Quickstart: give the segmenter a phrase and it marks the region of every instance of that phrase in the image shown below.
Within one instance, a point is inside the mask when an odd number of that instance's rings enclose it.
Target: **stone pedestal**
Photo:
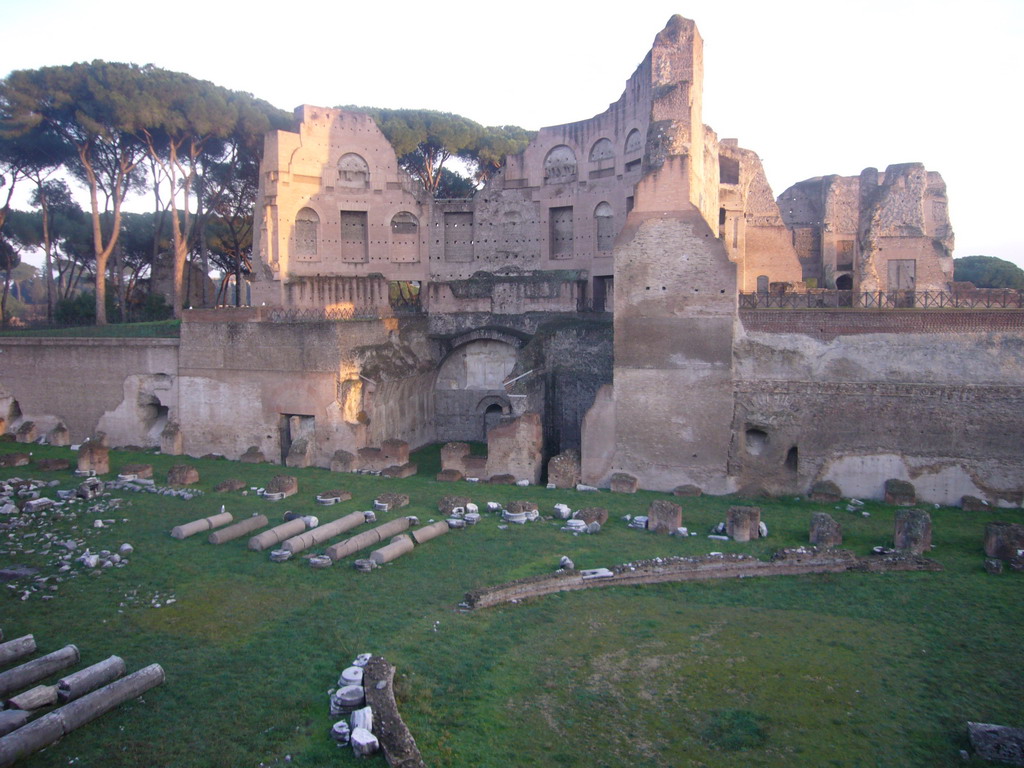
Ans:
[[[987,524],[985,528],[984,551],[987,556],[1003,560],[1010,560],[1016,557],[1019,550],[1024,550],[1024,525],[1001,522],[992,522]]]
[[[296,476],[278,475],[272,478],[267,484],[264,491],[269,494],[283,493],[285,497],[293,495],[298,492],[298,482]]]
[[[106,474],[110,472],[109,461],[109,449],[98,442],[88,441],[79,448],[78,463],[78,470],[83,472],[92,471],[97,475]]]
[[[266,456],[259,450],[258,446],[253,445],[248,448],[245,453],[240,456],[239,461],[243,463],[251,463],[251,464],[266,463]]]
[[[332,472],[351,472],[354,466],[355,456],[350,452],[343,450],[336,450],[332,458],[330,468]]]
[[[581,462],[579,452],[573,449],[569,449],[551,458],[548,464],[548,483],[559,489],[572,489],[581,482]]]
[[[682,509],[680,505],[666,500],[659,499],[652,502],[649,507],[647,513],[648,520],[647,527],[652,532],[670,535],[676,531],[682,524]]]
[[[814,513],[811,518],[809,539],[810,544],[821,547],[837,547],[842,545],[842,526],[827,513]]]
[[[926,511],[918,509],[907,509],[896,512],[893,541],[895,549],[906,551],[920,555],[931,548],[932,534],[931,519]]]
[[[842,497],[841,490],[837,484],[831,481],[818,481],[812,486],[809,495],[810,500],[821,503],[836,503],[840,501]]]
[[[890,479],[885,481],[884,492],[884,499],[887,504],[906,506],[910,506],[916,503],[916,491],[912,483],[903,480],[895,479]]]
[[[759,507],[751,506],[735,506],[728,509],[726,524],[726,532],[729,537],[738,542],[745,542],[759,538],[760,534],[761,511]]]
[[[197,469],[189,465],[173,465],[168,472],[167,481],[168,485],[190,485],[199,482],[199,474]]]
[[[627,473],[614,473],[610,479],[610,490],[613,492],[633,494],[638,490],[638,481],[636,477]]]

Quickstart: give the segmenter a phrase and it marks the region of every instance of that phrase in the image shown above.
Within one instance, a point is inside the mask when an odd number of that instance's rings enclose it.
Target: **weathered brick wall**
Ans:
[[[178,405],[178,387],[177,382],[179,341],[175,339],[139,339],[17,338],[7,337],[0,340],[0,417],[7,418],[14,402],[24,418],[35,422],[41,435],[61,421],[68,427],[72,442],[80,442],[99,429],[106,431],[112,444],[158,445],[158,437],[148,433],[168,416],[174,418]]]
[[[923,500],[956,504],[962,495],[974,495],[996,503],[1019,503],[1024,484],[1024,383],[1024,313],[1016,311],[873,311],[741,311],[743,333],[736,340],[734,359],[736,405],[729,470],[739,483],[778,493],[805,492],[816,480],[834,480],[846,495],[881,498],[886,478],[910,479]]]
[[[811,310],[740,310],[740,317],[747,332],[796,333],[828,342],[838,336],[866,334],[951,333],[1024,332],[1024,312],[1012,310],[942,310],[880,311],[815,309]]]

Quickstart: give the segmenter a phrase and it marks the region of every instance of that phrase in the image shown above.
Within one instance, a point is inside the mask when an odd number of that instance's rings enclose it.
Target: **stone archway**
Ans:
[[[439,440],[482,441],[486,439],[486,431],[512,410],[504,385],[516,363],[517,347],[503,340],[491,338],[476,338],[454,348],[445,358],[439,367],[435,385],[435,421]]]

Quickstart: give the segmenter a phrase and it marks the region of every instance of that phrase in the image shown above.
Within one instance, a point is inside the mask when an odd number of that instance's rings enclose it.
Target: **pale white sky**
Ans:
[[[459,113],[484,124],[515,124],[532,129],[592,117],[618,98],[627,80],[673,12],[695,20],[705,42],[705,121],[723,138],[735,138],[761,156],[776,196],[796,181],[827,174],[855,175],[865,168],[915,161],[941,173],[947,183],[957,256],[986,253],[1024,265],[1019,186],[1024,179],[1024,153],[1018,148],[1024,63],[1024,0],[861,0],[845,3],[810,0],[644,0],[604,4],[543,2],[357,2],[342,0],[270,4],[183,0],[169,6],[126,0],[8,0],[4,12],[0,72],[93,59],[155,64],[253,94],[287,110],[304,103],[328,106],[347,104],[426,108]]]

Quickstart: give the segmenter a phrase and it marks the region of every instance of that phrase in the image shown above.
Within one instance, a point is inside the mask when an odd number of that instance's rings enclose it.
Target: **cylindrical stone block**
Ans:
[[[451,529],[446,521],[441,521],[422,527],[412,532],[412,536],[416,544],[423,544],[431,540],[448,532]]]
[[[37,648],[35,640],[33,635],[29,634],[22,637],[16,638],[4,643],[0,644],[0,666],[10,664],[34,653]]]
[[[274,546],[287,539],[302,533],[306,530],[306,522],[301,518],[297,518],[279,525],[250,538],[247,548],[254,551],[262,551]]]
[[[354,528],[364,523],[365,518],[362,512],[354,512],[343,517],[322,525],[290,538],[283,543],[282,548],[295,554]]]
[[[216,515],[190,522],[173,528],[171,532],[172,537],[180,540],[204,531],[210,530],[227,524],[232,522],[233,518],[232,514],[228,512],[223,512]]]
[[[265,515],[259,514],[242,520],[225,528],[212,532],[208,539],[209,543],[214,544],[219,544],[239,538],[253,531],[266,526],[269,521]]]
[[[70,644],[61,649],[8,670],[0,674],[0,698],[7,699],[10,694],[23,689],[57,672],[79,662],[80,656],[78,648],[74,645]]]
[[[126,664],[120,656],[112,655],[111,657],[58,680],[57,685],[57,698],[62,703],[66,703],[82,697],[88,693],[121,677],[126,673]]]
[[[387,545],[374,551],[370,554],[370,559],[374,561],[377,565],[381,565],[391,561],[413,550],[415,545],[411,537],[407,535],[397,536]]]
[[[408,529],[411,524],[409,517],[401,517],[327,548],[326,552],[332,560],[337,561],[354,553],[378,543],[389,537],[400,533]]]

